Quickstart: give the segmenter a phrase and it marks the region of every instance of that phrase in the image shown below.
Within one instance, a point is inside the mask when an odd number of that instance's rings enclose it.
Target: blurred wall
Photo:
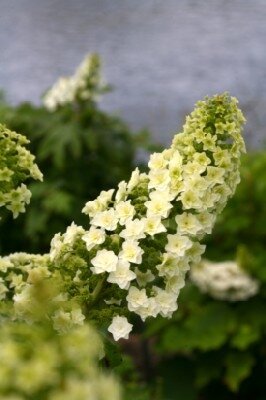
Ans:
[[[176,129],[181,125],[184,114],[191,109],[195,101],[205,95],[223,91],[228,91],[237,96],[249,119],[246,133],[249,146],[261,146],[266,136],[266,119],[265,115],[266,95],[266,22],[266,0],[260,0],[72,0],[0,0],[0,87],[6,91],[8,99],[14,103],[29,100],[39,103],[41,94],[61,75],[70,74],[87,52],[97,51],[103,58],[106,78],[116,89],[103,100],[102,107],[120,114],[135,128],[147,127],[152,130],[155,138],[167,143]]]

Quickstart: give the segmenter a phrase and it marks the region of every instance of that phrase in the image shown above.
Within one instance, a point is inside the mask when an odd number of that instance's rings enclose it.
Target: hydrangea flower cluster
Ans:
[[[17,253],[0,258],[0,356],[5,362],[0,365],[0,399],[17,400],[44,398],[51,400],[71,399],[120,400],[120,390],[118,384],[112,377],[100,373],[96,365],[103,352],[101,341],[85,320],[93,321],[102,331],[106,328],[116,340],[127,338],[133,327],[133,316],[137,315],[144,321],[149,317],[160,316],[170,318],[176,309],[179,292],[185,283],[185,275],[192,265],[199,263],[205,248],[200,242],[204,235],[211,232],[216,216],[223,208],[239,182],[239,158],[245,149],[241,131],[244,119],[235,99],[226,94],[210,98],[198,103],[196,108],[187,119],[182,132],[174,137],[171,147],[150,157],[148,173],[141,173],[137,168],[132,174],[129,181],[120,183],[117,190],[102,191],[95,201],[87,202],[82,212],[88,216],[88,227],[84,228],[72,223],[63,234],[56,234],[52,240],[50,254],[36,255]],[[23,183],[27,178],[42,179],[42,175],[34,163],[34,157],[24,148],[28,140],[0,125],[0,203],[12,211],[15,217],[24,210],[24,205],[29,202],[30,193]],[[75,101],[89,100],[89,94],[81,94],[89,85],[85,73],[88,68],[85,63],[77,75],[82,83],[76,84]]]
[[[212,297],[219,300],[236,301],[245,300],[257,294],[259,290],[259,285],[258,281],[247,274],[235,261],[217,262],[212,262],[205,260],[197,265],[193,266],[190,273],[190,277],[192,281],[203,293],[207,293]]]
[[[108,86],[103,82],[101,74],[101,65],[99,56],[96,54],[91,54],[86,57],[75,72],[73,76],[65,77],[61,77],[46,93],[43,98],[43,103],[47,110],[53,112],[61,106],[68,104],[73,104],[77,102],[79,103],[87,101],[95,102],[101,94],[108,90]]]
[[[55,330],[61,333],[69,332],[74,326],[83,325],[85,318],[79,305],[73,301],[69,300],[67,293],[62,293],[61,288],[61,283],[56,274],[52,274],[50,258],[49,254],[42,255],[23,253],[15,253],[8,256],[0,257],[0,301],[12,302],[14,307],[14,313],[13,318],[31,323],[42,319],[44,317],[40,313],[40,307],[43,314],[44,307],[46,316],[52,322]]]
[[[26,146],[29,142],[26,137],[9,130],[5,126],[0,124],[0,207],[5,207],[13,213],[13,217],[16,218],[18,214],[25,211],[25,205],[30,203],[31,193],[24,183],[29,177],[37,180],[42,180],[42,174],[37,166],[34,162],[35,158],[26,148]]]
[[[49,260],[49,255],[43,255],[23,253],[15,253],[8,256],[0,257],[0,300],[14,300],[14,296],[18,295],[24,289],[30,285],[30,283],[41,281],[51,276],[51,273],[48,268]]]
[[[86,400],[90,399],[101,400],[117,400],[121,399],[120,387],[114,377],[103,372],[98,368],[99,354],[103,354],[103,345],[98,335],[92,327],[87,324],[81,327],[76,328],[63,335],[57,335],[49,325],[41,324],[28,325],[24,323],[10,322],[0,325],[0,358],[5,361],[0,363],[0,399],[11,400],[43,399],[52,400]]]
[[[241,133],[244,118],[237,106],[237,100],[224,93],[198,102],[196,108],[187,119],[182,132],[174,137],[171,147],[160,153],[152,154],[148,163],[149,171],[141,174],[138,169],[133,172],[129,181],[120,183],[117,190],[102,191],[96,200],[87,202],[82,212],[89,216],[89,230],[72,224],[64,234],[58,234],[52,239],[50,257],[55,271],[59,271],[65,283],[65,290],[86,305],[86,314],[89,319],[97,319],[97,311],[101,324],[105,318],[112,322],[108,329],[117,341],[121,337],[127,338],[132,326],[126,318],[131,313],[137,314],[144,321],[149,317],[163,316],[169,318],[177,308],[177,300],[180,289],[185,285],[185,275],[193,263],[198,263],[206,247],[199,242],[205,234],[211,233],[217,213],[221,212],[227,201],[233,194],[239,181],[239,158],[245,148]]]
[[[60,283],[52,274],[50,270],[50,255],[33,255],[25,253],[15,253],[0,259],[0,356],[4,361],[0,366],[0,399],[21,400],[43,398],[50,400],[85,400],[89,399],[102,400],[108,399],[115,400],[120,400],[121,396],[120,386],[114,377],[101,371],[98,366],[99,360],[104,357],[104,349],[102,341],[94,329],[88,323],[84,323],[85,318],[78,307],[73,302],[69,302],[66,295],[60,293]]]

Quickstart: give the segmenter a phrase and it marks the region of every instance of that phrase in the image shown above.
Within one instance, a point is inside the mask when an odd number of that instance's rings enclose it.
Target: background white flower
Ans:
[[[203,293],[207,293],[214,298],[222,300],[237,301],[245,300],[257,294],[259,290],[259,285],[258,281],[247,274],[235,261],[217,262],[212,262],[205,260],[199,264],[194,266],[191,270],[190,277],[192,281]]]

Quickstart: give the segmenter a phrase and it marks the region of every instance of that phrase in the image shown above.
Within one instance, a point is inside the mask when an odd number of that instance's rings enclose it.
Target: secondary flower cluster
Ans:
[[[91,54],[86,57],[77,69],[73,76],[67,77],[61,77],[46,93],[43,98],[43,105],[50,111],[54,111],[61,106],[78,102],[90,101],[95,102],[100,94],[101,94],[107,90],[108,86],[103,83],[101,75],[101,66],[99,56],[96,54]]]
[[[217,262],[212,262],[205,260],[199,264],[194,266],[191,270],[190,277],[192,281],[203,293],[207,293],[214,298],[221,300],[234,301],[238,301],[245,300],[257,294],[259,289],[258,281],[248,275],[235,261]]]
[[[79,305],[72,301],[69,301],[67,293],[61,291],[61,283],[56,274],[52,274],[49,254],[42,255],[23,253],[15,253],[8,256],[0,257],[0,301],[12,302],[14,307],[14,312],[13,319],[17,319],[31,323],[39,320],[43,317],[40,313],[40,308],[44,311],[44,302],[46,316],[52,322],[54,327],[58,332],[63,333],[67,332],[77,325],[83,325],[85,318]]]
[[[23,182],[30,178],[42,180],[42,174],[34,162],[35,157],[24,147],[29,143],[26,137],[15,132],[11,131],[4,126],[0,124],[0,207],[5,207],[13,213],[14,218],[18,217],[18,213],[25,212],[25,205],[30,203],[31,193]]]
[[[52,275],[48,268],[49,259],[48,255],[34,255],[26,253],[15,253],[8,256],[0,257],[0,300],[11,300],[26,287],[31,283],[43,280]]]
[[[86,400],[90,399],[101,400],[117,400],[121,399],[119,383],[112,376],[100,371],[98,365],[99,355],[103,350],[102,342],[93,328],[87,324],[81,327],[76,328],[63,335],[57,335],[49,325],[41,324],[28,325],[24,323],[14,322],[5,322],[0,328],[0,356],[2,361],[0,365],[0,399],[9,400],[45,399],[50,400]]]
[[[104,314],[112,322],[108,329],[116,340],[127,337],[132,328],[126,317],[132,312],[140,316],[142,320],[159,315],[169,318],[177,308],[177,300],[180,290],[184,285],[186,273],[193,263],[198,263],[205,247],[199,242],[204,235],[211,232],[216,216],[223,208],[239,182],[239,161],[241,153],[245,151],[241,131],[244,120],[242,113],[237,107],[237,100],[224,94],[197,103],[197,107],[187,119],[182,132],[176,135],[170,148],[162,152],[151,155],[148,165],[149,169],[148,173],[140,173],[138,169],[133,172],[129,181],[120,183],[117,190],[102,191],[96,200],[87,202],[83,210],[90,220],[90,228],[86,229],[72,224],[63,235],[57,234],[52,241],[50,257],[55,270],[59,271],[65,282],[66,291],[86,304],[88,318],[96,318],[95,308],[99,313],[102,322]]]

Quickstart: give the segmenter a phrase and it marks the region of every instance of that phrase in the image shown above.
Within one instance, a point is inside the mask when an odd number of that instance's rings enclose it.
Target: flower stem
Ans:
[[[99,280],[91,295],[91,300],[88,304],[87,302],[87,310],[89,310],[94,304],[98,302],[100,295],[101,292],[105,283],[106,283],[106,277],[104,276],[103,278]]]

